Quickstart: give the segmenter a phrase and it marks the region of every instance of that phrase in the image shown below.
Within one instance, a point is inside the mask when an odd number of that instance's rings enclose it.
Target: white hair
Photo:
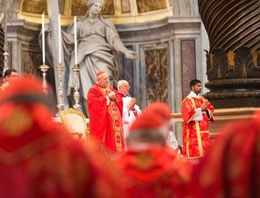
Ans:
[[[125,80],[119,80],[117,84],[117,88],[118,90],[120,86],[123,86],[121,85],[125,83],[130,84]]]

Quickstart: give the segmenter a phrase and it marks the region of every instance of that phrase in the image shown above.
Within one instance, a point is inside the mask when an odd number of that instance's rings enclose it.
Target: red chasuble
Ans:
[[[154,146],[146,149],[138,150],[129,148],[117,161],[118,166],[123,172],[125,176],[128,181],[127,196],[130,198],[136,197],[151,198],[163,198],[182,197],[182,195],[185,191],[186,183],[189,181],[192,168],[191,162],[185,157],[180,155],[175,151],[168,147],[163,148],[158,146]]]
[[[205,155],[209,148],[211,143],[210,140],[210,136],[208,126],[208,121],[213,121],[214,106],[209,103],[208,108],[210,116],[210,120],[208,120],[208,116],[206,112],[204,110],[202,113],[203,120],[198,120],[194,121],[192,120],[194,117],[196,112],[195,111],[196,109],[201,107],[201,106],[206,100],[205,98],[201,97],[196,97],[198,98],[187,96],[182,103],[182,110],[183,126],[184,124],[183,131],[183,154],[187,156],[187,158],[191,159],[203,157]]]
[[[117,102],[112,100],[109,101],[109,105],[107,105],[107,95],[112,91],[116,93],[116,91],[110,87],[106,88],[101,87],[99,84],[95,83],[90,89],[87,96],[88,100],[88,107],[90,122],[90,136],[94,137],[100,144],[104,144],[104,146],[108,151],[113,152],[120,152],[124,150],[124,144],[123,131],[121,114],[120,113]]]

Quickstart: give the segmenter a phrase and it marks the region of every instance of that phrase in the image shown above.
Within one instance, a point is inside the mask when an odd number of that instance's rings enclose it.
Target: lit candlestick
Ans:
[[[43,66],[45,63],[45,24],[44,17],[45,19],[45,15],[43,12],[42,17],[42,58]]]
[[[61,58],[61,47],[62,49],[61,40],[61,17],[59,13],[58,18],[58,54],[59,64],[61,64],[62,63]]]
[[[75,54],[75,64],[76,66],[78,62],[77,51],[77,25],[76,18],[77,18],[75,15],[74,20],[74,40]]]

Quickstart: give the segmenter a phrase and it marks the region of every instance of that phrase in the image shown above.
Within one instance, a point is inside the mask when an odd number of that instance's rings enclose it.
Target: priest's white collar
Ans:
[[[197,98],[201,97],[198,93],[198,96],[195,92],[191,91],[188,96],[190,97]]]

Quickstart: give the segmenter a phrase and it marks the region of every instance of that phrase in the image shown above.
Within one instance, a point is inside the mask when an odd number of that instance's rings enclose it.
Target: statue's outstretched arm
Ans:
[[[109,44],[115,51],[123,53],[126,57],[126,58],[131,59],[135,59],[136,57],[136,53],[134,51],[130,50],[127,49],[122,42],[119,35],[114,26],[109,20],[105,19],[103,19],[104,24],[105,22],[106,28],[106,37]]]

